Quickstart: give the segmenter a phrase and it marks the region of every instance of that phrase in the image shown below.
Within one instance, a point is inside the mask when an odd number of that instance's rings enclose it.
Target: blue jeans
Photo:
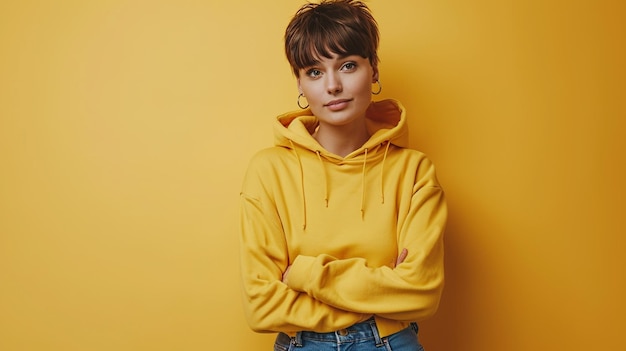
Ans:
[[[290,337],[283,333],[279,333],[274,344],[274,351],[307,351],[311,350],[320,351],[425,351],[417,339],[418,328],[417,324],[413,323],[408,327],[400,331],[386,337],[380,338],[374,319],[369,320],[338,331],[326,333],[319,333],[303,331],[297,333],[295,337]]]

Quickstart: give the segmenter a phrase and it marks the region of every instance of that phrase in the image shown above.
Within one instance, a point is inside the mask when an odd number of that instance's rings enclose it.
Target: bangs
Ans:
[[[293,52],[293,64],[296,69],[302,69],[314,65],[323,58],[332,58],[333,54],[340,56],[358,55],[364,58],[371,58],[371,51],[366,47],[369,41],[367,37],[355,31],[348,27],[331,23],[328,25],[312,23],[311,28],[307,28],[307,35],[300,38],[292,48]]]

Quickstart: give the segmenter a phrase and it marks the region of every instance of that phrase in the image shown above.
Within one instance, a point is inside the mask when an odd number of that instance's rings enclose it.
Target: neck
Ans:
[[[369,138],[370,136],[367,130],[365,123],[362,123],[351,126],[333,126],[322,124],[319,127],[313,135],[314,138],[327,150],[339,156],[344,157],[361,147]]]

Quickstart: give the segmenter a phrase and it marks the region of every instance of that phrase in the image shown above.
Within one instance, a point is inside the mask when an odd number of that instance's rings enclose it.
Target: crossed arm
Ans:
[[[399,255],[396,260],[393,264],[393,267],[395,267],[402,263],[406,258],[408,254],[408,249],[404,248]],[[282,276],[282,282],[286,284],[288,284],[288,275],[290,271],[291,266],[290,264],[285,271]]]

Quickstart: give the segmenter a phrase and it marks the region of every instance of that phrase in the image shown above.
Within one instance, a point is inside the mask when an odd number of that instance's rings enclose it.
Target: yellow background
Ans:
[[[0,350],[270,350],[274,336],[255,334],[245,324],[240,303],[237,260],[238,191],[250,155],[272,142],[270,123],[277,114],[296,108],[297,89],[282,51],[282,34],[288,19],[303,2],[290,0],[244,1],[104,1],[58,1],[28,0],[0,2]],[[447,285],[438,315],[421,326],[421,338],[428,350],[614,350],[621,347],[626,320],[625,183],[626,22],[623,1],[457,0],[417,1],[373,0],[369,2],[381,26],[381,97],[399,98],[408,109],[412,145],[433,158],[449,198],[450,221],[446,239]]]

